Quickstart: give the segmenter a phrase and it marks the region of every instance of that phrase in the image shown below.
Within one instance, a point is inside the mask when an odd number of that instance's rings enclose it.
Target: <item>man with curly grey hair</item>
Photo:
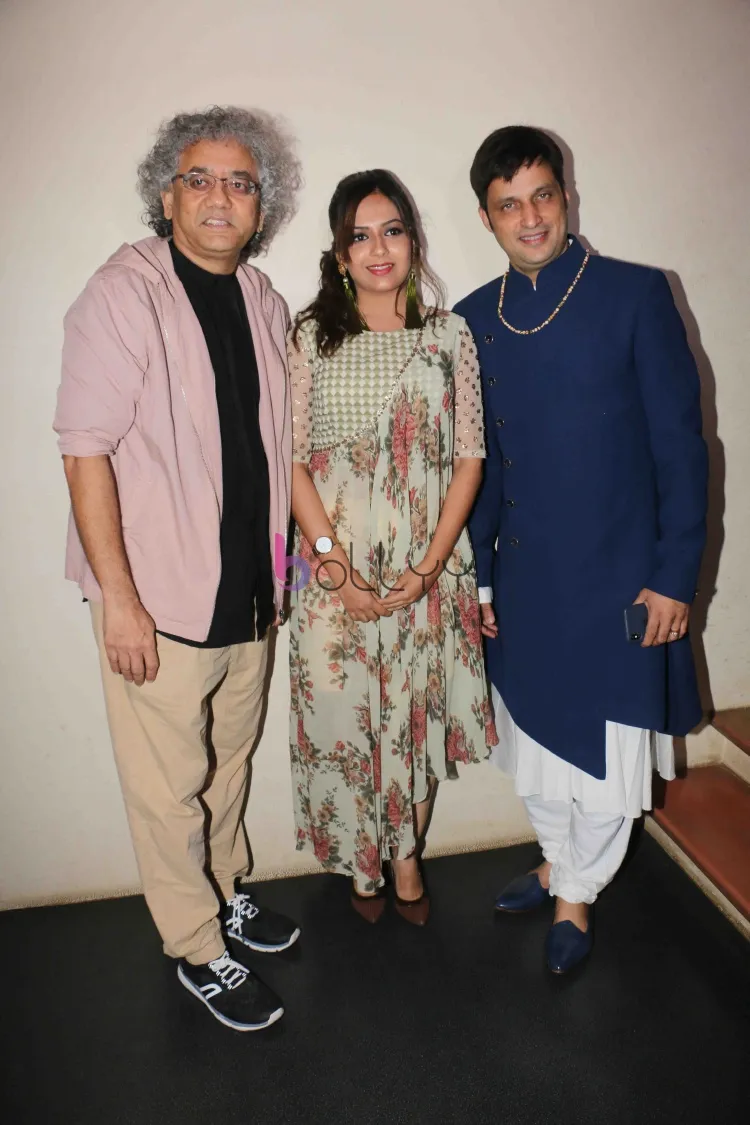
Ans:
[[[229,957],[227,937],[258,951],[276,952],[295,943],[300,931],[292,921],[257,905],[246,890],[249,854],[243,819],[248,759],[258,733],[265,693],[269,629],[280,623],[284,587],[274,571],[274,544],[287,538],[291,463],[290,403],[285,356],[287,308],[263,274],[245,262],[260,253],[292,214],[301,173],[289,138],[278,122],[263,111],[215,106],[204,112],[178,115],[161,126],[155,145],[139,168],[139,186],[154,237],[120,248],[94,275],[66,316],[62,378],[55,421],[72,503],[66,572],[88,599],[99,650],[110,730],[144,892],[167,954],[178,960],[178,978],[222,1023],[242,1031],[267,1027],[284,1013],[280,1001],[245,965]]]

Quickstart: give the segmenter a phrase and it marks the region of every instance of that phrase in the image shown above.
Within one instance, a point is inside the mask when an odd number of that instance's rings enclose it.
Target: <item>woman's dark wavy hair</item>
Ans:
[[[346,294],[337,261],[348,262],[357,210],[363,199],[374,193],[380,193],[393,203],[412,242],[412,263],[417,272],[418,286],[425,285],[434,299],[434,304],[425,310],[423,321],[433,322],[445,303],[443,286],[426,262],[426,245],[417,210],[408,192],[394,174],[387,170],[375,169],[352,174],[339,181],[329,205],[329,222],[333,237],[332,246],[322,253],[320,265],[320,284],[317,296],[295,319],[293,338],[295,345],[300,328],[306,322],[315,320],[317,352],[326,359],[334,354],[349,335],[356,335],[366,330]],[[407,286],[405,280],[395,297]]]

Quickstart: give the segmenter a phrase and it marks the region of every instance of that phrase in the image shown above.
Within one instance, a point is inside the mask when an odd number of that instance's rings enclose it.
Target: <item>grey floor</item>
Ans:
[[[332,876],[302,877],[259,885],[262,900],[297,917],[304,929],[297,947],[274,957],[246,953],[244,958],[285,998],[286,1016],[267,1032],[241,1035],[221,1027],[177,982],[140,898],[0,914],[0,949],[4,970],[0,1001],[0,1046],[4,1070],[0,1109],[7,1125],[293,1125],[360,1123],[501,1123],[507,1125],[746,1125],[750,1120],[750,947],[649,837],[642,836],[629,863],[597,906],[595,949],[584,972],[560,979],[548,974],[541,951],[550,914],[496,918],[491,907],[497,888],[536,859],[533,846],[431,860],[427,865],[434,915],[424,932],[407,926],[390,910],[381,925],[369,927],[349,910],[346,881]]]

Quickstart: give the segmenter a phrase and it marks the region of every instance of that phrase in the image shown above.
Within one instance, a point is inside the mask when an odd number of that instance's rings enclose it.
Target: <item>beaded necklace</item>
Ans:
[[[509,274],[509,270],[503,275],[497,312],[501,323],[512,332],[519,335],[531,335],[540,331],[545,327],[557,316],[579,281],[590,258],[590,251],[587,251],[583,261],[573,281],[557,306],[550,315],[541,324],[534,328],[525,330],[519,329],[511,325],[505,318],[502,312],[507,278]]]

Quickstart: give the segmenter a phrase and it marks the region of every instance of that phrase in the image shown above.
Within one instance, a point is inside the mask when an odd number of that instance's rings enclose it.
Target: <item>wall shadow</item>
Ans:
[[[698,592],[691,614],[691,633],[700,693],[704,711],[712,715],[714,708],[704,644],[704,637],[710,605],[716,593],[718,572],[725,535],[724,527],[726,466],[724,445],[718,434],[718,415],[716,399],[716,379],[711,362],[703,346],[697,321],[692,311],[682,281],[674,270],[664,269],[665,273],[684,323],[690,348],[696,361],[701,383],[701,402],[703,418],[703,433],[707,444],[709,464],[707,530],[707,541],[700,572]]]
[[[564,175],[566,187],[569,195],[568,212],[568,226],[569,232],[577,237],[583,246],[594,254],[599,252],[581,231],[580,211],[581,205],[580,195],[577,189],[575,171],[575,158],[573,152],[563,139],[553,130],[544,128],[544,131],[554,139],[562,151],[564,160]]]

